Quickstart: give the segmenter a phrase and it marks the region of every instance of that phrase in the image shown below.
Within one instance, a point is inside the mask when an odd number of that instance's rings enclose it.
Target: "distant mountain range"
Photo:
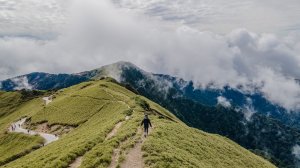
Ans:
[[[260,92],[252,93],[245,93],[239,90],[225,85],[223,89],[208,88],[197,88],[192,81],[188,81],[167,75],[149,73],[128,62],[119,62],[114,64],[108,65],[97,69],[76,74],[59,74],[33,73],[5,80],[0,82],[0,89],[7,91],[25,89],[50,90],[60,89],[80,83],[84,81],[100,79],[109,76],[116,79],[127,88],[148,98],[156,102],[169,110],[188,125],[208,132],[215,133],[228,137],[238,143],[242,146],[270,160],[276,165],[280,167],[295,167],[299,161],[295,151],[298,144],[300,145],[300,117],[299,113],[293,112],[289,112],[284,108],[270,102]]]
[[[0,88],[1,90],[10,91],[23,89],[27,89],[32,90],[30,89],[37,90],[48,90],[65,88],[88,80],[88,78],[82,76],[70,74],[51,74],[39,72],[35,72],[33,73],[32,73],[20,76],[5,80],[0,82]]]

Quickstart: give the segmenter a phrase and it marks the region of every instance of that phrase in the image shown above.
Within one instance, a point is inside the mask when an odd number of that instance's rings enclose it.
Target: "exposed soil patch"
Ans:
[[[51,126],[46,122],[43,123],[35,125],[30,125],[29,123],[25,123],[24,127],[27,129],[31,129],[37,132],[46,133],[51,134],[49,133],[56,135],[63,135],[68,133],[74,129],[76,127],[71,126],[59,125],[51,125]]]
[[[117,130],[121,127],[122,123],[123,122],[118,122],[120,123],[117,123],[111,132],[106,136],[105,140],[107,140],[111,138],[116,134]]]
[[[53,95],[52,95],[48,97],[45,97],[41,98],[43,99],[45,105],[47,105],[53,101]]]
[[[42,145],[46,145],[50,143],[59,139],[59,137],[53,134],[51,134],[40,132],[33,130],[32,130],[28,128],[24,128],[24,124],[27,119],[26,118],[22,118],[24,119],[21,119],[14,123],[13,122],[9,128],[9,131],[12,132],[17,132],[24,133],[30,135],[37,135],[37,134],[44,138],[45,139],[45,143]]]
[[[84,157],[81,156],[77,158],[76,158],[73,163],[72,162],[69,166],[69,168],[77,168],[81,165],[82,159]]]
[[[120,167],[123,168],[143,168],[144,166],[144,161],[142,155],[143,157],[142,149],[142,145],[144,141],[145,141],[147,137],[145,137],[142,129],[140,128],[138,128],[137,132],[137,136],[139,133],[141,136],[139,141],[137,141],[133,148],[129,150],[124,161],[121,163]],[[150,134],[153,128],[150,128],[149,130],[149,134]]]
[[[139,142],[135,144],[134,148],[131,149],[128,153],[125,160],[121,165],[121,168],[142,168],[144,167],[144,163],[143,161],[141,148],[143,143]]]
[[[124,161],[121,163],[120,167],[123,168],[143,168],[144,166],[142,155],[142,150],[141,150],[143,139],[143,134],[140,133],[142,132],[140,128],[138,128],[137,132],[137,136],[139,134],[141,134],[140,140],[136,142],[136,143],[133,148],[129,150]]]
[[[118,164],[120,155],[120,148],[117,148],[113,150],[113,153],[111,163],[108,168],[116,168]]]

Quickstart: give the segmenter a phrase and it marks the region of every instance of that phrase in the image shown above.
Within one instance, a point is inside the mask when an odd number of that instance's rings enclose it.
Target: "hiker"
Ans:
[[[30,130],[28,129],[27,131],[29,135],[30,131]]]
[[[148,134],[148,132],[149,124],[151,128],[152,126],[150,120],[148,117],[148,115],[146,114],[142,122],[141,121],[141,126],[144,125],[144,134],[145,132],[144,136],[146,137]]]

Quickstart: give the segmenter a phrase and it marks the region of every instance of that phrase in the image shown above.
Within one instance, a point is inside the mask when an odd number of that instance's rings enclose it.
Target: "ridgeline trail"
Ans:
[[[137,131],[137,135],[141,134],[140,140],[137,142],[136,143],[132,149],[130,149],[126,156],[125,161],[121,163],[120,167],[123,168],[142,168],[144,167],[144,163],[142,150],[142,146],[144,142],[144,141],[148,138],[144,136],[144,133],[142,128],[138,127]],[[151,132],[153,128],[153,127],[149,129],[148,137]]]

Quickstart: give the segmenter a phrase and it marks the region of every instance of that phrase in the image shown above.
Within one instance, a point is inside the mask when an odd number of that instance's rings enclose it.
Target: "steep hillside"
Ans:
[[[81,74],[90,78],[98,79],[105,75],[110,76],[114,76],[119,75],[119,79],[123,85],[133,89],[140,94],[158,103],[169,110],[188,125],[212,133],[216,133],[229,138],[242,146],[263,156],[271,161],[278,166],[283,168],[288,167],[297,167],[300,158],[295,157],[294,147],[300,144],[300,131],[297,126],[297,117],[294,117],[287,113],[279,110],[281,108],[272,105],[259,95],[246,95],[227,87],[223,90],[219,89],[200,89],[194,88],[193,83],[165,75],[157,75],[146,72],[131,63],[120,62],[118,63],[102,67],[102,68],[86,72]],[[223,107],[217,104],[217,96],[222,96],[232,101],[230,107]],[[253,103],[247,103],[245,99],[250,99]],[[296,121],[289,122],[292,119]]]
[[[179,120],[172,114],[163,108],[147,99],[136,94],[115,83],[111,78],[103,80],[86,82],[52,93],[53,101],[45,106],[42,100],[42,96],[38,97],[32,96],[15,105],[9,97],[25,97],[16,92],[1,93],[0,100],[2,108],[4,115],[0,117],[0,146],[1,152],[0,159],[0,165],[11,168],[24,167],[79,167],[83,168],[106,167],[148,167],[268,167],[275,167],[267,161],[241,147],[227,138],[213,134],[209,134],[187,126]],[[11,133],[7,131],[11,124],[23,117],[27,117],[27,121],[22,127],[32,131],[58,135],[58,140],[44,146],[40,136],[26,135],[22,133]],[[140,124],[144,114],[148,113],[153,125],[150,134],[147,138],[143,138]],[[43,93],[46,95],[51,93]]]

